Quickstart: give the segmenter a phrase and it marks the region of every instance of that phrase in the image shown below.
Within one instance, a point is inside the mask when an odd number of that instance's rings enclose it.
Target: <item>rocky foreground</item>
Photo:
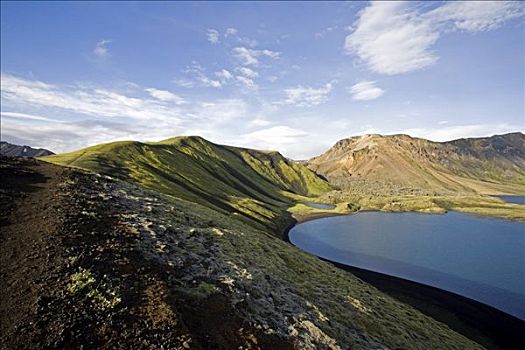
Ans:
[[[197,204],[142,189],[128,183],[91,173],[78,171],[33,160],[2,158],[0,163],[1,189],[1,347],[7,349],[79,348],[171,349],[477,349],[481,346],[413,308],[397,301],[347,272],[307,254],[267,232],[256,229]]]

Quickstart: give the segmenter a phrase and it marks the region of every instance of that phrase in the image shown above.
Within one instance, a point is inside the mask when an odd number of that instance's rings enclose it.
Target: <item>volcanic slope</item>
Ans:
[[[86,169],[123,179],[137,184],[143,187],[203,205],[227,215],[231,215],[260,228],[268,228],[279,231],[288,225],[291,221],[286,209],[297,196],[316,196],[330,189],[329,184],[304,166],[287,159],[277,152],[269,151],[260,151],[214,144],[200,137],[191,136],[171,138],[157,143],[144,143],[128,141],[98,145],[70,153],[51,156],[43,159],[53,163]]]
[[[373,183],[380,183],[442,193],[455,192],[486,194],[525,194],[525,135],[520,132],[483,138],[460,139],[448,142],[435,142],[406,135],[367,135],[340,140],[331,148],[323,154],[309,160],[306,166],[329,179],[331,183],[344,187],[350,185],[358,180],[367,180]]]

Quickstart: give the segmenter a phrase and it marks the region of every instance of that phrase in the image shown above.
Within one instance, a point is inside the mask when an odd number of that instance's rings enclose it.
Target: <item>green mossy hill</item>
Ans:
[[[281,229],[289,224],[290,217],[283,214],[290,205],[292,195],[315,196],[331,189],[328,183],[305,167],[287,159],[277,152],[261,151],[214,144],[200,137],[177,137],[154,143],[146,143],[127,141],[99,145],[73,152],[43,158],[48,162],[90,170],[129,181],[150,189],[207,206],[222,213],[236,217],[262,228]]]

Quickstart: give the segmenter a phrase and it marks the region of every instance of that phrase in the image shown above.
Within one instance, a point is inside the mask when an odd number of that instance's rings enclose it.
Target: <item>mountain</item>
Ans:
[[[7,287],[1,291],[2,338],[0,344],[10,344],[5,348],[21,348],[24,341],[38,342],[38,347],[90,347],[158,348],[159,344],[169,344],[177,348],[214,349],[394,349],[479,349],[493,341],[465,320],[484,320],[511,329],[510,334],[521,334],[506,315],[474,306],[457,306],[458,299],[446,303],[440,293],[422,301],[418,287],[409,287],[416,300],[389,296],[348,272],[302,251],[282,239],[282,233],[294,222],[288,210],[304,204],[298,202],[317,199],[335,192],[328,182],[305,166],[287,159],[277,152],[261,151],[215,144],[199,137],[176,137],[159,142],[147,143],[128,141],[98,145],[74,152],[35,159],[0,158],[0,200],[1,239],[9,255],[2,256],[2,279]],[[476,310],[460,319],[458,310]],[[349,202],[341,201],[337,207],[350,209]],[[424,311],[420,304],[432,305]],[[25,326],[38,322],[38,327]]]
[[[435,142],[406,135],[393,135],[385,136],[373,134],[348,138],[339,141],[322,155],[310,159],[307,163],[308,168],[329,179],[332,183],[342,187],[349,186],[353,183],[362,183],[362,180],[396,186],[440,192],[459,192],[489,194],[507,193],[512,194],[525,194],[525,135],[520,132],[483,138],[474,138],[462,139],[446,142]]]
[[[119,142],[94,146],[74,152],[46,157],[45,160],[53,163],[87,169],[129,181],[150,189],[200,204],[225,214],[249,221],[261,227],[281,228],[289,224],[289,217],[282,216],[294,196],[315,196],[330,189],[329,184],[304,166],[287,159],[277,152],[269,151],[260,151],[214,144],[200,137],[191,136],[171,138],[157,143]]]
[[[0,155],[8,156],[31,157],[40,157],[44,156],[53,155],[54,153],[46,149],[39,148],[37,149],[27,146],[14,145],[4,141],[0,141]]]

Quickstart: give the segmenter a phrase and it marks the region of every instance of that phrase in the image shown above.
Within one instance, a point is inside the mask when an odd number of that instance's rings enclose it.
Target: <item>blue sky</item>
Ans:
[[[517,2],[472,2],[282,2],[260,3],[238,2],[112,2],[104,3],[74,2],[1,2],[1,122],[2,140],[64,152],[103,142],[131,139],[143,141],[155,141],[178,135],[200,135],[214,142],[263,149],[277,149],[287,156],[300,159],[317,155],[342,138],[367,133],[405,133],[438,141],[524,130],[524,4]]]

